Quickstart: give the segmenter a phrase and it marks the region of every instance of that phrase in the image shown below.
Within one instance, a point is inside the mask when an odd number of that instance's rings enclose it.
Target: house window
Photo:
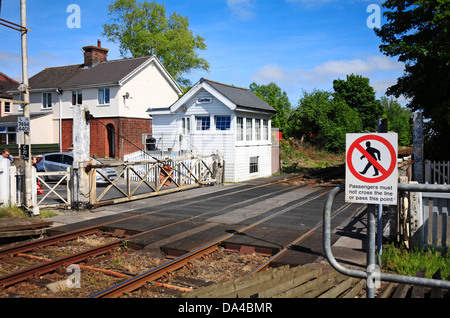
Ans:
[[[101,105],[109,104],[110,102],[110,89],[108,88],[99,88],[98,95],[98,104]]]
[[[19,101],[24,101],[24,98],[23,94],[20,94],[19,97]],[[19,110],[23,110],[24,103],[23,105],[23,103],[19,103]]]
[[[230,130],[231,124],[231,120],[230,116],[216,116],[215,119],[216,126],[216,130],[227,131],[225,130]]]
[[[182,119],[182,125],[183,125],[182,129],[182,133],[185,135],[189,135],[191,130],[190,123],[190,118],[188,117]]]
[[[210,130],[211,123],[210,122],[210,118],[209,116],[207,117],[196,117],[197,125],[197,131],[203,131]]]
[[[16,127],[15,127],[9,126],[11,127],[0,127],[0,144],[3,145],[9,145],[16,144],[17,140],[16,139]]]
[[[76,91],[72,91],[72,105],[81,105],[82,103],[82,90],[78,90]]]
[[[259,170],[259,166],[258,161],[259,163],[259,157],[250,157],[250,174],[257,173]]]
[[[236,139],[238,141],[243,141],[244,135],[244,119],[241,117],[237,117],[237,123],[236,128],[237,126]]]
[[[43,93],[42,96],[42,109],[48,109],[52,108],[52,94],[50,93]]]
[[[5,107],[4,109],[5,113],[11,113],[11,103],[9,102],[5,102]]]
[[[256,139],[257,141],[261,140],[261,121],[260,119],[256,119],[255,122],[255,129]]]
[[[253,139],[253,130],[252,119],[247,118],[246,121],[246,141],[252,141]]]
[[[269,129],[268,120],[263,120],[263,140],[269,140]]]

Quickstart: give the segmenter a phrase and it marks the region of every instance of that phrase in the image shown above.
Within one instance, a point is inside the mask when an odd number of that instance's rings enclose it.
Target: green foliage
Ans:
[[[392,244],[383,248],[382,259],[382,267],[388,272],[394,273],[402,275],[413,276],[420,270],[426,269],[426,277],[431,278],[434,273],[439,269],[441,269],[442,278],[445,279],[450,276],[450,259],[448,253],[443,252],[436,250],[419,251],[419,249],[407,250],[403,247],[397,247]]]
[[[107,37],[111,42],[118,43],[122,56],[127,56],[129,52],[134,58],[156,54],[169,73],[177,80],[180,85],[189,86],[190,81],[182,77],[183,74],[196,69],[209,70],[209,63],[199,56],[196,51],[206,49],[205,39],[193,33],[189,28],[189,21],[187,17],[183,17],[175,13],[167,17],[165,6],[152,2],[138,2],[134,0],[117,0],[108,6],[111,24],[104,24],[102,35]]]
[[[370,86],[368,78],[358,75],[350,74],[352,75],[347,75],[347,79],[345,80],[338,79],[333,82],[334,94],[335,97],[343,100],[351,108],[357,111],[361,117],[364,130],[370,132],[377,131],[377,120],[382,116],[383,112],[381,104],[376,98],[374,89]]]
[[[384,116],[388,121],[388,131],[395,131],[398,135],[398,141],[400,146],[407,146],[412,144],[412,130],[410,126],[410,120],[412,119],[412,115],[411,111],[402,107],[396,100],[392,98],[388,99],[387,97],[383,96],[381,99],[381,104],[383,108]]]
[[[295,137],[302,138],[311,143],[332,152],[345,151],[345,134],[359,132],[362,128],[362,124],[357,112],[340,99],[333,98],[332,93],[319,90],[315,90],[311,93],[304,92],[302,97],[299,102],[297,109],[294,110],[289,120],[291,123],[291,134]]]
[[[0,218],[29,218],[29,216],[25,211],[18,207],[6,206],[8,207],[0,207]]]
[[[404,0],[388,0],[382,5],[387,10],[384,15],[387,21],[380,29],[375,29],[376,35],[381,38],[382,44],[379,48],[385,55],[398,58],[398,60],[405,63],[404,75],[398,79],[397,84],[389,88],[387,93],[396,97],[403,95],[411,100],[408,107],[415,111],[423,111],[424,117],[431,120],[426,124],[428,140],[425,151],[434,150],[427,155],[435,160],[442,159],[447,160],[450,156],[450,148],[446,146],[450,130],[450,4],[449,0],[420,0],[416,1]]]
[[[277,110],[277,114],[272,117],[272,127],[279,128],[284,135],[288,130],[289,124],[289,116],[292,110],[292,107],[286,92],[282,92],[280,87],[273,82],[267,85],[258,85],[255,83],[250,84],[250,91],[260,98],[267,102],[270,105]]]
[[[289,138],[283,138],[280,142],[280,154],[283,165],[283,173],[295,173],[335,166],[345,163],[345,152],[337,153],[330,153],[323,149],[306,142],[302,142],[297,139],[291,137]]]

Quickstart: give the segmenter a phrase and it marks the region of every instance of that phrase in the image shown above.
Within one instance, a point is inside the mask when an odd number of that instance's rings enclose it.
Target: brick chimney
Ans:
[[[107,54],[109,50],[101,47],[101,42],[102,41],[98,40],[97,46],[87,46],[83,47],[84,53],[84,66],[87,67],[91,67],[98,63],[107,61]]]

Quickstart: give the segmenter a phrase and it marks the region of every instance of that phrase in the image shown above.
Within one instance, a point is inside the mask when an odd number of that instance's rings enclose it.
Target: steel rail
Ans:
[[[44,247],[56,244],[62,241],[67,241],[82,236],[95,234],[103,227],[116,223],[141,217],[158,213],[167,209],[157,209],[159,210],[140,214],[105,223],[95,226],[60,234],[45,238],[12,246],[7,247],[0,249],[0,257],[11,256],[20,253],[27,252],[39,247]],[[181,223],[186,222],[199,217],[203,216],[213,212],[208,212],[195,216],[191,217],[165,225],[151,230],[136,234],[137,235],[141,235],[172,226]],[[283,181],[277,181],[275,182],[251,187],[251,189],[262,187],[274,184],[283,183]],[[234,191],[232,193],[247,191],[250,189],[246,189]],[[185,206],[191,204],[193,202],[188,202],[179,206]],[[298,179],[298,177],[288,179],[288,181]],[[229,193],[226,193],[219,196],[224,196],[229,195]],[[217,200],[216,196],[213,200]],[[286,191],[284,189],[279,191]],[[292,187],[298,187],[297,185]]]
[[[268,268],[273,261],[279,258],[283,255],[294,245],[299,243],[307,238],[323,225],[323,221],[321,221],[312,228],[294,240],[289,244],[286,246],[276,254],[271,257],[265,262],[255,269],[248,274],[248,276],[250,276],[254,274],[264,270]],[[331,217],[332,219],[342,213],[346,210],[353,204],[349,203],[348,203],[338,209]]]
[[[188,264],[193,259],[201,257],[206,254],[210,254],[217,250],[218,246],[216,242],[193,251],[144,273],[129,279],[112,287],[90,297],[91,298],[117,298],[125,293],[133,291],[141,287],[148,282],[158,279],[164,276],[169,272],[177,270]]]
[[[112,249],[119,247],[123,244],[123,240],[118,240],[113,242],[97,247],[71,255],[54,260],[35,265],[35,266],[11,273],[5,275],[0,277],[0,287],[4,288],[12,285],[22,281],[32,276],[44,274],[54,270],[61,266],[68,266],[82,261],[88,258],[88,257],[100,255],[105,253]]]
[[[43,247],[56,244],[57,243],[63,241],[71,240],[81,236],[87,235],[91,235],[97,233],[101,226],[95,226],[97,227],[92,227],[70,232],[57,235],[41,239],[12,246],[0,249],[0,258],[5,256],[12,255],[29,251],[34,249],[38,247]]]
[[[8,274],[4,275],[0,277],[0,286],[6,287],[24,280],[31,276],[47,273],[63,265],[70,265],[82,261],[91,256],[101,255],[110,250],[123,244],[124,240],[118,240],[83,252],[81,252],[61,258]],[[99,226],[48,238],[41,241],[31,242],[15,248],[6,249],[9,255],[31,250],[39,246],[46,246],[54,244],[64,239],[70,239],[84,234],[98,231],[99,228],[104,225]],[[327,194],[330,191],[321,193],[268,216],[263,219],[232,233],[224,236],[203,248],[208,249],[214,245],[218,245],[220,242],[254,227],[279,215],[283,214],[297,207],[307,203]],[[184,256],[189,257],[189,253],[177,259],[182,263],[181,267],[184,266],[183,261]],[[134,286],[140,283],[131,283],[130,286]],[[134,236],[143,234],[139,233]],[[180,223],[176,221],[174,224]]]
[[[226,235],[195,250],[185,254],[169,262],[149,271],[132,278],[97,294],[90,297],[91,298],[114,298],[118,297],[124,293],[132,291],[142,286],[146,283],[152,280],[155,280],[165,275],[169,271],[167,268],[173,269],[174,268],[180,268],[186,264],[191,259],[210,253],[216,250],[221,242],[246,231],[254,227],[285,213],[325,195],[329,193],[331,190],[319,194],[295,204],[280,211],[274,213],[260,220],[242,228],[232,233]]]
[[[123,244],[123,240],[117,240],[117,241],[94,248],[86,251],[71,255],[15,272],[5,275],[0,277],[0,286],[6,287],[21,281],[31,276],[47,273],[54,270],[59,267],[64,265],[68,265],[82,261],[91,256],[101,255],[110,250]],[[92,227],[61,234],[31,242],[0,249],[0,257],[8,255],[13,255],[29,251],[39,247],[43,247],[56,244],[61,241],[65,241],[73,239],[83,235],[89,235],[94,234],[106,225],[113,224],[125,220],[132,219],[151,214],[163,211],[164,209],[160,210],[141,214]],[[223,237],[209,245],[193,252],[199,251],[200,254],[202,249],[209,250],[215,245],[214,251],[220,242],[245,231],[273,218],[277,216],[309,202],[328,193],[328,191],[293,205],[269,216],[261,220]],[[252,189],[275,184],[285,183],[300,178],[294,177],[288,179],[251,187]],[[182,260],[183,256],[167,264],[180,262],[182,268],[185,264]],[[185,255],[189,260],[196,256],[189,257],[189,253]],[[249,189],[239,190],[236,192],[248,191]],[[132,282],[131,286],[135,286]]]

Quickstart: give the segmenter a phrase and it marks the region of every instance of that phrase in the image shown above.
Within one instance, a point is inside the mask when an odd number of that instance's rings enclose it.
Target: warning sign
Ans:
[[[388,133],[386,134],[347,134],[346,141],[346,202],[370,204],[374,204],[397,205],[397,194],[398,172],[397,168],[398,136],[394,133]]]

